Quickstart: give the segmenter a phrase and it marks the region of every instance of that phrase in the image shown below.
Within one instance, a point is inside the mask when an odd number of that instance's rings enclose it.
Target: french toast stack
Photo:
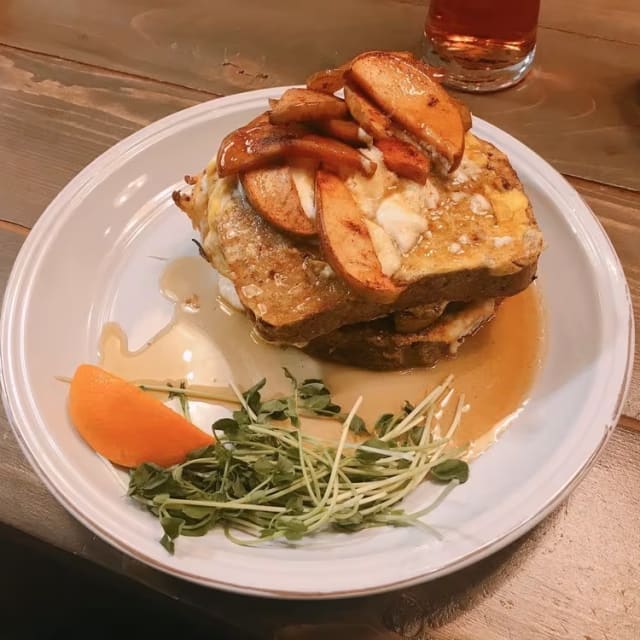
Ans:
[[[340,68],[313,74],[305,88],[288,89],[264,114],[224,138],[216,157],[200,175],[187,177],[188,187],[174,193],[174,199],[200,233],[204,255],[225,279],[264,340],[296,346],[318,357],[376,370],[428,366],[457,349],[462,340],[492,318],[501,299],[524,290],[534,279],[543,239],[520,181],[503,153],[470,132],[471,118],[467,109],[440,86],[435,71],[407,52],[373,52],[363,53]],[[334,94],[344,88],[344,100]]]

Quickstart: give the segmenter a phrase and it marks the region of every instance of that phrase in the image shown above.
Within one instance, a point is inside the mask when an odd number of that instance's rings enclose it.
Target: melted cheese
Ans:
[[[475,162],[466,156],[463,157],[459,166],[451,175],[451,183],[455,185],[463,184],[471,180],[475,180],[480,174],[482,170],[480,166]]]
[[[233,282],[229,279],[222,275],[219,275],[218,284],[218,288],[220,296],[231,307],[239,311],[244,311],[244,308],[239,298]]]
[[[315,197],[314,172],[306,167],[292,166],[290,169],[292,178],[301,203],[302,208],[305,214],[309,219],[314,220],[316,216]]]
[[[377,168],[374,174],[369,178],[357,173],[350,175],[345,182],[352,195],[365,215],[371,219],[375,218],[378,206],[387,193],[395,189],[398,180],[397,176],[386,168],[383,161],[382,154],[379,149],[372,147],[361,151],[365,156],[377,164]]]
[[[395,194],[382,201],[377,210],[376,217],[377,222],[392,239],[403,254],[409,252],[417,243],[420,237],[428,228],[428,223],[420,214],[414,213],[414,209],[408,205],[402,194]]]
[[[365,219],[366,224],[377,256],[383,273],[388,276],[392,276],[401,266],[401,254],[397,246],[390,236],[377,224],[371,220]]]
[[[473,213],[477,215],[484,215],[491,211],[491,205],[485,196],[479,193],[475,193],[470,197],[469,204],[470,208]]]
[[[387,257],[386,269],[390,272],[397,259],[396,254],[406,254],[418,243],[420,236],[428,230],[428,223],[424,214],[429,210],[436,208],[440,201],[440,192],[429,179],[424,185],[399,177],[385,166],[381,151],[374,146],[361,152],[378,165],[375,174],[369,178],[357,173],[346,178],[346,184],[358,205],[368,219],[377,222],[377,230],[372,233],[376,235],[380,246],[376,250],[380,250],[386,256],[390,256],[392,252],[387,241],[380,236],[381,229],[395,245],[394,259]]]
[[[490,191],[489,198],[498,224],[510,221],[517,215],[526,215],[528,201],[525,195],[519,190],[512,190],[500,192],[496,191]]]

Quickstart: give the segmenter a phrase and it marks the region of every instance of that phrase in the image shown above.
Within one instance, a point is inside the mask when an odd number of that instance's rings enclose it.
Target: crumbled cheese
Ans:
[[[494,246],[498,248],[501,247],[505,246],[511,243],[513,239],[512,238],[511,236],[503,236],[499,237],[495,237],[493,238],[493,242]]]
[[[299,197],[302,208],[305,214],[309,219],[314,220],[316,216],[315,197],[314,172],[304,167],[296,166],[290,168],[292,179]]]
[[[252,284],[242,286],[241,290],[242,294],[247,298],[251,299],[261,294],[262,293],[262,289],[256,285]]]
[[[354,173],[347,178],[345,183],[364,214],[374,220],[379,203],[387,192],[394,189],[397,184],[398,179],[396,175],[385,167],[381,151],[375,147],[367,148],[360,152],[378,165],[374,174],[369,178],[359,173]]]
[[[315,279],[323,279],[327,280],[331,278],[335,277],[335,273],[329,264],[321,260],[319,260],[308,257],[303,261],[303,269],[309,271]]]
[[[264,316],[266,314],[267,310],[267,306],[263,303],[259,303],[257,306],[257,310],[260,316]]]
[[[335,276],[335,273],[329,264],[326,264],[322,269],[319,274],[318,274],[320,278],[327,279],[329,279]]]
[[[348,177],[345,182],[354,198],[366,216],[370,219],[375,219],[378,208],[381,204],[390,194],[402,196],[408,210],[417,213],[422,212],[426,209],[434,209],[438,206],[440,199],[440,194],[434,183],[428,179],[425,185],[421,185],[413,181],[399,177],[385,166],[382,154],[378,148],[372,147],[360,151],[363,155],[377,164],[377,168],[373,176],[368,177],[355,173]]]
[[[365,220],[374,249],[380,263],[382,271],[385,275],[390,276],[394,274],[401,266],[401,255],[398,248],[392,239],[379,225],[372,221],[365,219]]]
[[[469,179],[468,175],[459,167],[451,176],[451,182],[455,185],[459,185],[467,182]]]
[[[480,166],[472,160],[466,157],[464,157],[456,170],[451,175],[451,182],[456,185],[465,183],[470,180],[475,180],[480,174],[482,170]]]
[[[396,194],[385,199],[380,205],[376,213],[376,219],[378,223],[394,241],[403,254],[409,252],[417,243],[420,237],[428,228],[428,224],[426,220],[409,207],[400,195]]]
[[[457,242],[453,242],[449,244],[448,249],[450,253],[454,254],[458,254],[462,252],[462,248],[460,244]]]
[[[474,193],[470,198],[469,206],[472,212],[477,215],[484,215],[491,210],[491,205],[485,196],[479,193]]]
[[[451,194],[451,200],[456,203],[457,203],[461,201],[467,197],[466,193],[462,191],[457,191],[452,193]]]
[[[232,281],[224,276],[219,275],[218,280],[218,290],[221,297],[233,308],[240,311],[243,311],[243,307]]]
[[[427,180],[423,188],[424,198],[424,206],[429,209],[434,209],[438,206],[440,199],[440,194],[438,190],[434,184],[431,180]]]
[[[468,235],[467,234],[463,234],[458,237],[458,242],[462,245],[466,245],[470,243],[470,240]]]
[[[358,131],[357,136],[359,140],[368,146],[372,144],[373,140],[371,136],[363,129],[360,127],[358,127]]]

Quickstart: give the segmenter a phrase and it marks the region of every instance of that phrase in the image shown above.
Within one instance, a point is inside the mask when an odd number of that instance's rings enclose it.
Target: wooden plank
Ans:
[[[46,206],[63,186],[84,166],[113,144],[151,121],[210,97],[202,93],[104,71],[43,56],[30,54],[0,47],[0,155],[3,169],[0,173],[0,191],[3,195],[0,218],[29,227],[34,223]]]
[[[376,48],[421,50],[425,5],[399,0],[327,0],[322,3],[294,3],[290,0],[241,0],[232,4],[217,0],[196,0],[160,5],[152,0],[93,0],[90,11],[83,11],[75,0],[18,0],[5,7],[6,19],[0,23],[0,42],[171,83],[222,94],[303,81],[310,72],[340,63],[362,50]],[[565,173],[605,183],[640,190],[640,175],[635,169],[640,141],[640,115],[635,107],[634,80],[637,74],[639,47],[541,27],[535,71],[518,88],[497,94],[468,97],[474,112],[513,133]],[[36,11],[40,20],[31,19]]]
[[[536,151],[562,173],[598,182],[640,190],[640,175],[632,168],[637,165],[640,140],[640,112],[635,108],[634,83],[640,51],[637,46],[619,44],[556,31],[542,29],[540,35],[537,57],[532,72],[521,84],[511,90],[491,94],[462,96],[475,114],[503,128]]]
[[[619,424],[627,429],[634,430],[640,432],[640,420],[635,419],[625,415],[622,415]]]
[[[24,236],[28,235],[30,228],[16,223],[1,219],[0,220],[0,230],[12,232]]]
[[[634,309],[636,333],[635,356],[631,385],[623,414],[640,421],[640,339],[639,335],[640,327],[640,193],[617,189],[577,179],[570,179],[570,181],[594,211],[602,223],[610,238],[622,263],[629,286]]]
[[[539,25],[574,33],[581,34],[629,43],[640,44],[640,14],[636,0],[542,0]]]

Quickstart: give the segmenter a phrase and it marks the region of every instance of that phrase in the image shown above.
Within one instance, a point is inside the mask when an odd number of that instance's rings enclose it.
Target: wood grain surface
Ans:
[[[151,121],[208,98],[201,93],[105,71],[44,56],[26,53],[0,46],[0,148],[3,170],[0,174],[0,191],[3,195],[0,217],[30,227],[61,188],[83,167],[110,146]]]
[[[421,50],[425,4],[395,0],[327,0],[321,3],[293,3],[289,0],[246,0],[234,3],[212,0],[169,3],[156,0],[93,0],[90,11],[80,11],[77,0],[14,0],[5,5],[5,20],[0,22],[0,42],[135,75],[220,94],[300,82],[312,71],[341,63],[361,50],[380,48]],[[535,70],[517,89],[486,96],[473,96],[469,101],[474,112],[510,132],[541,154],[559,170],[574,176],[640,190],[640,174],[633,168],[640,140],[640,118],[638,74],[640,55],[639,45],[605,40],[563,30],[540,28]],[[571,15],[566,11],[556,22],[564,25]],[[550,0],[543,5],[545,16],[551,4],[561,4]]]
[[[0,190],[0,292],[26,233],[52,198],[77,171],[118,140],[166,114],[222,94],[300,81],[312,70],[332,65],[365,48],[408,48],[419,52],[426,5],[420,0],[327,0],[323,3],[295,3],[289,0],[223,2],[219,0],[93,0],[89,3],[72,0],[8,0],[0,4]],[[300,640],[316,638],[463,640],[574,640],[634,640],[640,637],[640,363],[640,340],[636,340],[636,365],[623,418],[598,462],[565,504],[527,536],[484,561],[444,579],[399,592],[354,600],[294,604],[225,594],[181,582],[126,557],[92,535],[55,502],[26,461],[0,412],[0,522],[190,604],[216,620],[226,620],[261,639]],[[475,113],[510,131],[562,171],[598,216],[621,258],[634,303],[637,327],[640,321],[640,16],[636,0],[542,0],[538,55],[533,73],[515,89],[486,96],[465,96]]]
[[[635,318],[636,336],[640,325],[640,193],[610,187],[576,179],[569,180],[593,210],[603,225],[614,246],[623,266],[631,294]],[[636,337],[635,346],[635,358],[631,384],[624,410],[625,415],[634,419],[629,425],[637,427],[640,420],[640,340]]]
[[[626,0],[542,0],[539,25],[568,32],[586,35],[592,38],[598,38],[636,44],[640,44],[640,13],[637,2]]]

